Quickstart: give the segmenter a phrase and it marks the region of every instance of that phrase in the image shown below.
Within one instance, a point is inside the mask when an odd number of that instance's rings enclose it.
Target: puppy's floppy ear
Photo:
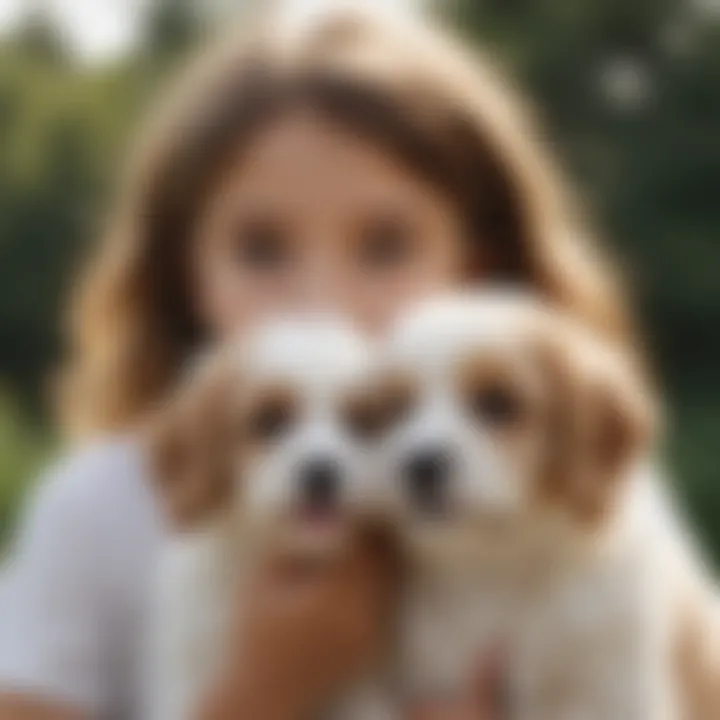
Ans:
[[[569,504],[576,517],[588,522],[599,522],[611,508],[632,463],[650,451],[658,423],[658,412],[652,397],[629,359],[611,350],[593,338],[566,328],[555,333],[543,346],[545,366],[550,379],[547,428],[548,460],[544,491]]]
[[[603,515],[612,505],[618,491],[618,487],[633,463],[649,452],[652,444],[656,423],[655,411],[649,397],[638,378],[633,378],[629,368],[617,366],[604,368],[594,377],[587,379],[587,418],[580,449],[580,470],[575,484],[577,508],[583,516],[593,519]]]
[[[215,516],[230,500],[233,489],[233,400],[237,395],[237,374],[218,358],[210,358],[192,371],[191,375],[154,419],[149,432],[150,461],[152,477],[171,527],[182,530],[197,526]]]

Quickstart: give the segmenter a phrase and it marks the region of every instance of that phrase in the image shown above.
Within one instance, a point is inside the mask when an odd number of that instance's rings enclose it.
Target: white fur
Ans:
[[[453,692],[468,686],[482,657],[499,647],[507,654],[517,718],[614,718],[630,720],[676,718],[676,688],[670,645],[673,635],[674,611],[688,582],[695,582],[684,548],[677,541],[677,530],[659,501],[653,473],[637,469],[637,489],[627,500],[624,516],[607,536],[592,543],[550,527],[525,528],[527,543],[498,559],[485,552],[466,552],[452,564],[417,556],[412,588],[408,590],[405,667],[406,679],[410,693]]]
[[[702,612],[715,602],[707,575],[648,458],[640,458],[628,471],[625,494],[609,524],[596,534],[576,525],[561,513],[540,513],[526,508],[527,480],[522,473],[535,449],[529,446],[512,455],[481,429],[471,427],[450,387],[454,364],[465,352],[519,347],[535,311],[532,301],[505,293],[486,293],[431,301],[400,322],[386,354],[391,367],[411,369],[420,381],[420,394],[410,416],[389,434],[383,452],[386,472],[397,477],[399,459],[411,448],[439,440],[451,445],[459,463],[450,491],[456,504],[453,521],[435,528],[415,518],[397,481],[387,499],[407,541],[412,563],[402,630],[401,673],[407,694],[418,697],[467,690],[482,658],[501,647],[508,664],[515,718],[538,720],[688,720],[671,648],[679,630],[681,608],[693,598],[695,612]],[[714,620],[710,614],[704,618],[711,633]],[[602,362],[600,351],[588,361]]]

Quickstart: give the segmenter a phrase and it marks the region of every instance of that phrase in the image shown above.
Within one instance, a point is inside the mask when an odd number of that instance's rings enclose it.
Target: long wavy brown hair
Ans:
[[[629,322],[615,275],[589,238],[544,149],[512,91],[491,69],[489,61],[472,55],[422,20],[399,20],[357,11],[327,15],[302,24],[267,19],[247,34],[209,52],[190,68],[144,135],[96,258],[89,264],[72,308],[71,340],[61,405],[65,427],[85,434],[130,429],[170,389],[187,355],[202,339],[203,329],[195,316],[188,275],[188,247],[199,212],[234,150],[250,144],[257,130],[281,115],[299,107],[312,109],[371,141],[434,184],[454,200],[467,225],[468,239],[483,250],[483,278],[528,285],[613,337],[630,340]]]

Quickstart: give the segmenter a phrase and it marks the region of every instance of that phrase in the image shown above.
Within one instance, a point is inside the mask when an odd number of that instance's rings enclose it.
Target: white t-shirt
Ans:
[[[4,569],[0,591],[0,691],[10,689],[68,703],[95,718],[134,718],[139,696],[139,664],[154,563],[160,538],[160,522],[146,475],[140,443],[124,438],[93,445],[66,459],[45,478],[31,501]]]

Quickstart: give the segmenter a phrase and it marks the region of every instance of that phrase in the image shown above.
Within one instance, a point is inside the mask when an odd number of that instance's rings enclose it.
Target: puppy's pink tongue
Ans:
[[[310,523],[316,523],[325,524],[331,522],[333,523],[339,521],[339,513],[334,508],[328,507],[310,507],[303,511],[302,516],[304,520]]]
[[[299,518],[294,535],[294,545],[310,555],[318,555],[322,557],[333,556],[344,547],[346,539],[346,529],[340,516],[335,513],[315,513],[311,514],[305,514]]]
[[[309,534],[323,536],[332,535],[338,533],[342,528],[343,522],[338,512],[313,510],[313,511],[303,513],[300,518],[300,524],[303,531]]]
[[[296,518],[301,524],[313,526],[322,526],[339,524],[342,520],[343,514],[335,503],[316,502],[318,503],[304,503],[296,510]]]

